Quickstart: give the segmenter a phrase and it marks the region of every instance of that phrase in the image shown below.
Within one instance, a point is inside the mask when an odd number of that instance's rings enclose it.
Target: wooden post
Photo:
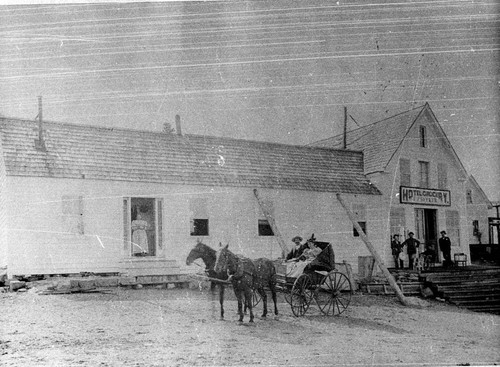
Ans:
[[[285,257],[289,250],[278,229],[275,221],[273,217],[269,212],[262,201],[262,200],[259,195],[257,189],[254,189],[254,194],[264,215],[269,223],[274,234],[281,248],[282,252],[282,256]]]
[[[342,206],[345,210],[349,218],[358,232],[361,238],[374,258],[390,285],[394,290],[398,298],[403,305],[410,306],[408,301],[397,284],[395,279],[386,267],[384,263],[373,245],[365,234],[362,229],[359,225],[353,213],[349,209],[346,205],[339,193],[336,194],[338,200]]]

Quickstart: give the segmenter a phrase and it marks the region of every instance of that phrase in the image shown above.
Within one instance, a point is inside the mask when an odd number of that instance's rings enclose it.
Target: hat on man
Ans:
[[[439,232],[442,234],[446,234],[446,231],[442,230],[444,231]]]
[[[296,237],[292,238],[292,242],[298,241],[297,240],[301,242],[303,240],[302,237],[298,236],[294,236]]]
[[[409,232],[408,235],[414,235],[414,233],[413,232]]]
[[[399,237],[399,234],[394,234],[393,237]]]

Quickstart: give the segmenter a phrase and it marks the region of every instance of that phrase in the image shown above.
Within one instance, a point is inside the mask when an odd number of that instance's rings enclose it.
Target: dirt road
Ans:
[[[230,289],[226,298],[226,321],[220,321],[217,297],[208,291],[171,289],[151,289],[129,290],[114,288],[110,294],[97,294],[42,295],[34,288],[24,293],[0,293],[0,365],[11,366],[272,366],[318,366],[443,365],[487,365],[500,364],[500,316],[474,313],[434,302],[428,307],[418,309],[401,307],[395,298],[357,294],[344,314],[334,317],[324,317],[314,308],[303,317],[295,318],[281,296],[279,307],[281,314],[277,321],[272,316],[265,320],[257,318],[253,326],[237,324],[236,303]]]

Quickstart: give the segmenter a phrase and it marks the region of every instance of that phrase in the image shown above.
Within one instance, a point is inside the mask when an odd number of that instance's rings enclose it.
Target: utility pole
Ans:
[[[278,243],[281,248],[282,252],[282,256],[285,257],[288,252],[288,248],[279,231],[274,218],[270,211],[266,207],[264,203],[259,194],[257,189],[254,189],[253,191],[259,205],[271,228]]]
[[[359,225],[355,217],[351,212],[343,200],[340,194],[338,192],[336,195],[338,200],[342,206],[345,210],[349,218],[354,226],[358,232],[361,238],[374,258],[384,275],[395,292],[396,295],[402,304],[406,306],[410,305],[408,301],[397,284],[395,279],[389,271],[383,262],[382,259]]]

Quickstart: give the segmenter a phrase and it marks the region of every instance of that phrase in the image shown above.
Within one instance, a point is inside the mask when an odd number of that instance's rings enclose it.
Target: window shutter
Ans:
[[[447,165],[444,163],[438,163],[438,188],[441,189],[447,189]]]
[[[83,198],[84,197],[80,196],[78,198],[78,230],[79,234],[83,235],[85,233],[84,226],[84,207]]]
[[[459,212],[455,210],[446,210],[446,229],[448,236],[449,236],[453,246],[460,246],[460,227]]]
[[[403,186],[411,186],[410,162],[410,161],[411,160],[401,158],[400,161],[400,185]]]
[[[161,248],[163,247],[163,228],[162,226],[163,222],[162,218],[163,204],[163,199],[157,199],[157,223],[158,237],[157,235],[158,241],[158,247]]]
[[[352,209],[355,216],[358,221],[366,221],[366,205],[364,204],[353,204]]]

